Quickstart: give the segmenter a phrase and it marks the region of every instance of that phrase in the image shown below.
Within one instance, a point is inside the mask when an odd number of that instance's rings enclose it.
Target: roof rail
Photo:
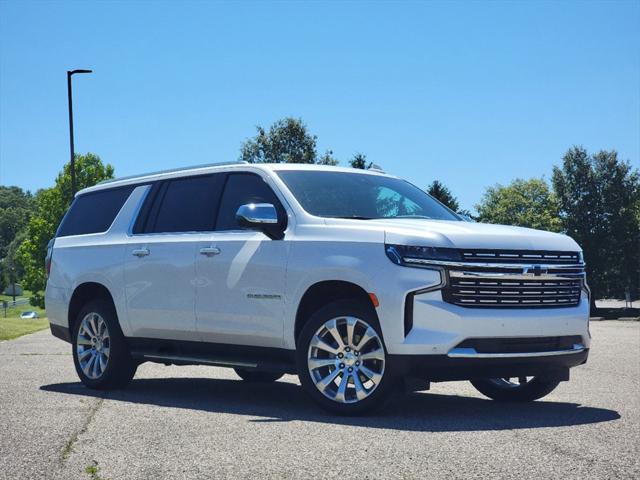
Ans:
[[[371,163],[367,169],[368,170],[377,172],[382,173],[386,173],[379,165]]]
[[[248,164],[249,162],[241,160],[243,161],[220,162],[182,167],[173,169],[169,169],[157,171],[141,174],[133,175],[111,179],[101,181],[96,185],[101,185],[111,183],[118,181],[126,180],[168,173],[175,173],[188,170],[211,167],[230,165],[237,165]]]

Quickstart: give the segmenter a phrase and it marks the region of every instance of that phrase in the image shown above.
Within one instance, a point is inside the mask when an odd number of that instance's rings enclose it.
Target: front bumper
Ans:
[[[443,381],[466,380],[528,376],[540,376],[563,380],[569,380],[569,368],[586,363],[588,356],[589,350],[585,348],[573,353],[566,353],[535,356],[523,356],[480,358],[460,358],[447,355],[391,355],[390,359],[398,375],[405,377],[412,377],[434,382]]]
[[[420,257],[418,253],[402,256],[399,262],[390,257],[394,264],[401,264],[379,289],[385,292],[378,312],[388,352],[395,355],[447,355],[460,344],[469,339],[489,339],[556,337],[579,337],[577,342],[586,349],[590,348],[589,321],[589,292],[584,279],[584,265],[579,253],[539,250],[483,250],[465,249],[463,261],[435,260]],[[389,278],[394,278],[393,285],[389,285]]]
[[[408,297],[412,302],[412,319],[410,331],[397,342],[389,341],[386,346],[391,354],[406,355],[447,355],[462,342],[471,338],[497,339],[518,337],[525,338],[572,336],[579,336],[581,345],[588,349],[590,345],[590,337],[588,328],[589,316],[589,301],[585,294],[577,307],[566,308],[530,309],[467,308],[444,302],[440,289]],[[407,309],[402,313],[407,314]]]

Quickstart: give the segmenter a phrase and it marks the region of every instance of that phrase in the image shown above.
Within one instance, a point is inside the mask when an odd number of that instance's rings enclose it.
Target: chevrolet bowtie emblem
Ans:
[[[539,265],[529,267],[525,267],[523,273],[526,274],[531,274],[535,276],[540,276],[547,273],[549,269],[543,267]]]

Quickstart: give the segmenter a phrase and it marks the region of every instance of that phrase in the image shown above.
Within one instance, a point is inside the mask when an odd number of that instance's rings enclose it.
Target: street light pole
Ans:
[[[9,270],[10,272],[10,281],[12,284],[12,293],[13,303],[15,307],[16,296],[15,269],[15,267],[11,266]]]
[[[71,78],[73,74],[88,73],[92,73],[92,70],[75,69],[77,70],[67,71],[68,102],[70,137],[70,159],[71,179],[72,197],[76,192],[75,160],[74,145],[73,113],[72,102],[72,85]]]

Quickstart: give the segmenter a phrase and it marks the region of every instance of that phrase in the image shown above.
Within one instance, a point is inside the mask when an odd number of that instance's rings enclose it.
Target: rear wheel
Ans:
[[[281,373],[272,372],[253,370],[248,370],[236,368],[235,371],[238,376],[244,380],[248,382],[257,383],[263,383],[274,382],[281,378],[284,375]]]
[[[74,325],[72,340],[74,364],[78,375],[83,384],[90,388],[97,389],[110,389],[121,388],[127,385],[133,377],[138,366],[132,359],[124,336],[117,321],[117,317],[114,309],[110,302],[99,299],[88,302],[81,310]]]
[[[516,377],[474,380],[470,382],[480,392],[493,400],[505,402],[527,402],[539,399],[550,393],[557,387],[560,382],[558,381],[541,377],[522,376]]]
[[[303,387],[317,403],[325,409],[335,413],[349,415],[364,413],[380,406],[388,399],[395,383],[390,369],[389,360],[375,313],[360,302],[351,300],[335,302],[315,312],[303,328],[298,339],[297,355],[299,375]]]

